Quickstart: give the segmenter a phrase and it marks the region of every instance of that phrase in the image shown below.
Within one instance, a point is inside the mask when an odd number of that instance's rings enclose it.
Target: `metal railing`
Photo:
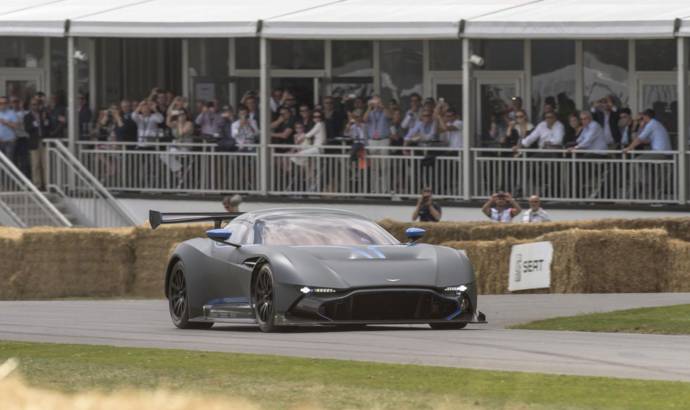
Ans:
[[[128,226],[136,224],[135,220],[128,212],[111,194],[80,162],[59,140],[45,140],[47,161],[48,190],[56,194],[69,209],[69,211],[85,225],[104,227],[109,226]]]
[[[435,147],[369,147],[362,153],[352,152],[350,147],[337,146],[307,147],[295,145],[269,145],[269,193],[275,195],[311,195],[349,197],[397,197],[401,198],[416,197],[424,186],[432,186],[436,197],[460,199],[462,195],[462,158],[461,151]]]
[[[216,151],[216,144],[202,143],[172,144],[166,143],[148,143],[143,147],[134,143],[94,142],[82,141],[78,143],[79,149],[79,160],[95,177],[104,186],[110,190],[125,192],[173,192],[206,193],[236,192],[251,193],[259,191],[259,166],[258,145],[245,145],[241,151],[229,152]]]
[[[0,214],[4,214],[3,223],[17,227],[48,226],[58,226],[67,227],[72,226],[71,222],[45,197],[4,154],[0,151]]]
[[[663,152],[639,151],[625,156],[621,151],[578,152],[572,154],[566,150],[524,150],[514,153],[510,149],[471,148],[470,199],[483,199],[500,189],[509,190],[519,197],[538,194],[547,200],[558,201],[632,203],[681,203],[679,189],[682,179],[678,172],[679,151]],[[354,154],[348,144],[316,147],[272,144],[267,147],[267,170],[265,193],[275,196],[367,197],[405,198],[416,197],[423,186],[432,186],[436,197],[463,200],[463,151],[441,147],[367,147],[363,155]],[[220,152],[213,143],[190,144],[148,143],[144,148],[131,143],[82,141],[78,143],[80,161],[106,188],[116,191],[191,193],[262,193],[260,148],[256,145],[248,145],[235,152]]]
[[[493,149],[473,148],[473,198],[486,198],[498,189],[509,190],[519,197],[537,194],[546,200],[560,201],[612,202],[665,203],[679,203],[678,188],[678,153],[673,151],[663,152],[639,151],[626,155],[619,151],[588,151],[570,152],[563,150],[521,150],[516,153],[509,149]]]

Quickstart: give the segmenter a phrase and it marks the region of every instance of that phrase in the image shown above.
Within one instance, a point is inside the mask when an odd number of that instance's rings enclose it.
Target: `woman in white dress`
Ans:
[[[325,145],[326,137],[326,128],[323,119],[323,114],[319,111],[315,111],[312,116],[314,125],[308,132],[304,133],[304,129],[298,130],[298,123],[295,127],[297,133],[295,136],[295,143],[301,146],[290,160],[298,167],[298,173],[303,173],[306,184],[307,190],[315,191],[318,178],[316,166],[317,160],[316,156],[321,153],[321,146]]]

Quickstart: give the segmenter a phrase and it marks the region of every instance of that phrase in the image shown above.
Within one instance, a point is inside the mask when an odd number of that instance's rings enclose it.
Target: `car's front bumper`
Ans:
[[[366,288],[331,294],[308,294],[301,297],[290,307],[284,315],[278,315],[276,323],[283,325],[397,324],[446,323],[487,323],[484,314],[476,310],[470,301],[477,299],[465,294],[449,295],[434,289],[422,288]],[[465,297],[465,304],[461,303]]]

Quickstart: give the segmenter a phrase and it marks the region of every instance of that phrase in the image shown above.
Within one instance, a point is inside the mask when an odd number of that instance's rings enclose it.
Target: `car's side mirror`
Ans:
[[[206,231],[207,237],[215,241],[224,243],[231,237],[232,233],[230,230],[224,229],[220,228],[222,229],[211,229]]]
[[[406,229],[405,234],[412,244],[413,243],[420,239],[420,238],[424,236],[425,232],[426,232],[425,229],[415,227],[411,227]]]

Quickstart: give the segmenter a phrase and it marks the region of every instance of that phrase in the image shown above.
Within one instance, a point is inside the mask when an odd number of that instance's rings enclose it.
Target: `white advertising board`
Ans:
[[[538,242],[528,244],[514,245],[511,250],[509,274],[509,281],[508,290],[512,292],[524,290],[535,289],[549,288],[551,279],[551,265],[553,253],[553,247],[551,242]]]

